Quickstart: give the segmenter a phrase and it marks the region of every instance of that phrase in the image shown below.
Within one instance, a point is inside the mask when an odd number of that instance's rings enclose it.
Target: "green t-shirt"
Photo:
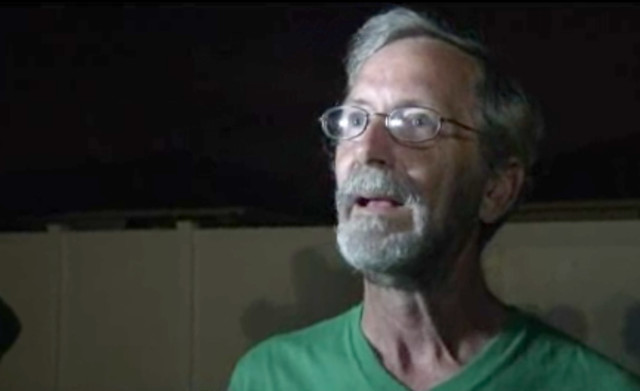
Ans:
[[[344,314],[296,332],[273,337],[261,343],[247,353],[237,364],[230,381],[229,391],[365,391],[408,391],[381,364],[363,334],[360,325],[362,306],[358,305]],[[433,391],[529,391],[535,390],[556,391],[579,391],[602,390],[640,391],[640,380],[589,348],[515,309],[511,309],[511,315],[502,332],[491,341],[460,371],[448,380],[431,389]]]

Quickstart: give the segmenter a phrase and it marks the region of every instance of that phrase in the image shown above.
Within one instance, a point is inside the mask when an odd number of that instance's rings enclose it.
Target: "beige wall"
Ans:
[[[618,221],[614,222],[548,223],[533,223],[511,224],[499,233],[486,253],[486,270],[495,292],[509,302],[528,309],[553,323],[553,318],[567,319],[562,325],[564,329],[593,347],[613,358],[624,366],[640,374],[640,351],[632,353],[628,347],[630,330],[625,330],[625,320],[635,315],[635,339],[640,338],[640,244],[640,221]]]
[[[53,231],[49,233],[0,235],[0,295],[14,307],[24,324],[22,336],[0,365],[0,390],[223,390],[235,360],[252,344],[276,332],[294,329],[342,311],[358,300],[361,281],[342,265],[334,249],[332,228],[198,229],[185,222],[175,230],[80,232]],[[513,223],[503,229],[486,254],[486,269],[493,289],[508,302],[526,307],[544,317],[567,310],[576,317],[563,320],[566,329],[640,374],[640,360],[625,350],[621,331],[626,310],[640,301],[640,246],[640,221],[620,222],[540,223]]]

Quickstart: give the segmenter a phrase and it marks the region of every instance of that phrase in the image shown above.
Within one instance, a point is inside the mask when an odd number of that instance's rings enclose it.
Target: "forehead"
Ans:
[[[347,99],[362,101],[388,109],[405,101],[424,104],[449,112],[471,109],[475,102],[474,89],[480,75],[480,70],[477,62],[474,58],[455,47],[442,41],[426,37],[401,39],[385,46],[364,62],[353,82]]]

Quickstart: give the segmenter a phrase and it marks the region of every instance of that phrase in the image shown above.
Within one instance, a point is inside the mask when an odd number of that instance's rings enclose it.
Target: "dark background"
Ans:
[[[0,215],[5,221],[26,216],[45,216],[70,212],[202,209],[241,206],[295,217],[301,222],[332,223],[332,174],[316,118],[340,98],[344,82],[342,62],[348,38],[366,18],[386,5],[252,6],[50,6],[0,9],[0,48],[3,77],[0,86]],[[531,200],[537,202],[576,200],[614,200],[640,198],[640,138],[637,102],[640,98],[640,7],[628,5],[542,6],[437,5],[430,7],[459,26],[477,29],[506,65],[542,103],[547,123],[547,135],[535,173],[537,182]]]

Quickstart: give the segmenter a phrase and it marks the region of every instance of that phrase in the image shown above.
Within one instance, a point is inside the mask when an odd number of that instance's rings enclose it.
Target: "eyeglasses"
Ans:
[[[352,139],[362,134],[368,126],[372,115],[384,117],[386,128],[397,141],[408,143],[421,143],[436,138],[444,123],[448,122],[470,131],[476,131],[476,129],[452,119],[444,117],[435,110],[427,107],[403,107],[395,109],[388,113],[371,113],[359,107],[348,105],[328,108],[319,119],[323,130],[327,137],[339,141]]]

